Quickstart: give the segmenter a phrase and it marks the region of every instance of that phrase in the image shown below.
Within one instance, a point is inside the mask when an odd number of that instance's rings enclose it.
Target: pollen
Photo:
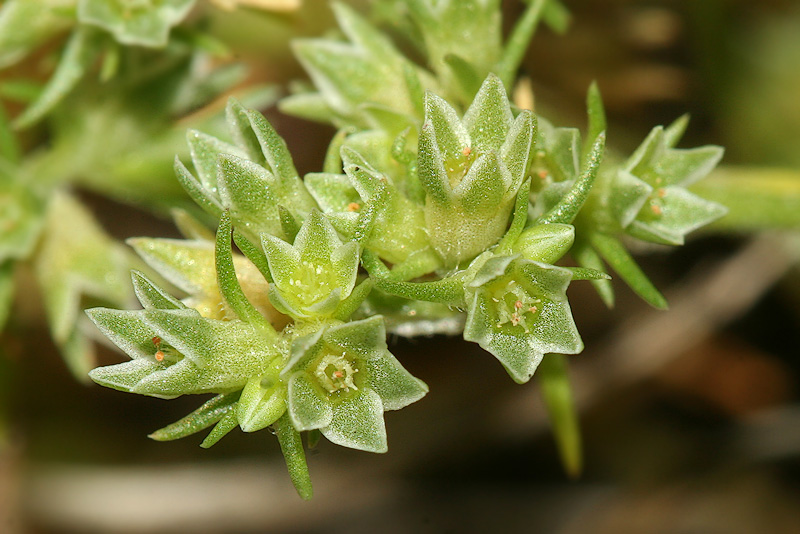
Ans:
[[[657,192],[657,194],[659,198],[663,198],[665,197],[667,193],[665,189],[663,188],[659,188]]]
[[[517,300],[514,304],[514,307],[517,309],[521,309],[523,306],[523,304],[521,300]]]
[[[152,338],[152,343],[156,346],[158,346],[162,341],[160,337],[156,336]]]
[[[465,157],[469,157],[472,152],[472,151],[471,147],[467,146],[465,146],[462,151],[462,155]]]
[[[157,361],[159,362],[163,361],[165,357],[165,353],[162,351],[160,350],[156,352],[154,356]]]
[[[651,204],[650,208],[653,213],[654,214],[658,216],[662,215],[663,211],[660,205],[656,204]]]
[[[347,209],[347,210],[351,212],[355,212],[359,210],[361,207],[360,203],[352,202],[348,204]]]

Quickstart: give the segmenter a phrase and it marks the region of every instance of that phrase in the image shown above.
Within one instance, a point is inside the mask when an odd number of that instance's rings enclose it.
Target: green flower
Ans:
[[[436,265],[436,260],[425,230],[424,213],[421,207],[402,194],[390,177],[378,171],[359,154],[346,147],[342,151],[345,174],[313,173],[306,176],[306,185],[336,229],[345,235],[352,236],[356,233],[360,216],[370,202],[381,203],[381,209],[377,210],[372,230],[364,243],[365,247],[376,252],[383,258],[395,264],[408,260],[430,256],[429,261]]]
[[[717,219],[727,212],[724,206],[701,198],[688,191],[686,187],[703,178],[716,166],[723,154],[723,148],[716,146],[705,146],[692,149],[674,149],[686,126],[686,119],[680,119],[668,128],[656,127],[616,174],[610,190],[608,202],[618,223],[629,235],[646,241],[674,245],[683,245],[685,235]]]
[[[173,398],[184,394],[211,393],[226,393],[242,389],[251,377],[266,375],[275,364],[276,359],[282,361],[279,345],[264,337],[263,332],[256,327],[241,321],[222,321],[204,318],[197,312],[173,302],[173,309],[151,309],[128,311],[97,308],[86,311],[90,318],[105,336],[132,358],[129,362],[94,369],[89,374],[90,378],[101,385],[123,391],[165,398]]]
[[[190,130],[187,135],[196,177],[179,160],[175,160],[175,169],[178,179],[196,203],[217,219],[226,208],[230,212],[235,228],[252,242],[258,242],[260,234],[265,233],[288,238],[281,220],[290,217],[293,222],[302,221],[316,205],[299,177],[285,142],[263,116],[256,111],[245,108],[234,99],[230,99],[226,109],[227,122],[237,144],[233,145],[198,131]]]
[[[274,281],[270,289],[270,298],[277,309],[297,319],[329,317],[334,314],[340,303],[350,295],[355,285],[360,256],[358,244],[352,241],[342,244],[335,230],[321,213],[314,210],[302,225],[292,245],[276,237],[266,234],[262,235],[262,242]]]
[[[524,259],[514,256],[500,256],[491,258],[482,266],[473,280],[466,285],[467,319],[464,331],[464,339],[476,342],[500,361],[514,380],[519,383],[528,382],[546,353],[576,354],[582,351],[583,345],[572,316],[566,294],[566,290],[572,278],[572,273],[567,269]]]
[[[516,195],[528,171],[536,131],[535,118],[531,112],[523,111],[514,119],[502,82],[491,74],[485,81],[462,120],[445,100],[428,93],[425,104],[426,114],[419,138],[418,165],[419,179],[426,192],[425,218],[431,242],[447,267],[454,267],[473,258],[497,242],[506,231]]]
[[[425,384],[408,373],[387,349],[382,316],[375,316],[368,319],[329,326],[310,335],[297,338],[292,345],[290,359],[282,374],[288,383],[288,413],[295,428],[299,431],[318,429],[330,441],[340,445],[372,452],[385,452],[387,448],[386,432],[383,419],[383,411],[400,409],[422,398],[429,390]]]

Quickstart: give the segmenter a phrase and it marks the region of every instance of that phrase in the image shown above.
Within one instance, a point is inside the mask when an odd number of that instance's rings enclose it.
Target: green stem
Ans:
[[[719,169],[705,179],[689,187],[692,192],[704,198],[720,203],[728,208],[728,214],[710,225],[708,229],[714,229],[722,231],[749,232],[770,229],[797,229],[800,225],[800,171],[776,168],[737,168],[729,167]]]

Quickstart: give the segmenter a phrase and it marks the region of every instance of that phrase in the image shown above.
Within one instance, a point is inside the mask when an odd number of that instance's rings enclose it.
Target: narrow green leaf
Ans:
[[[203,441],[200,446],[205,449],[210,448],[226,435],[238,425],[235,409],[229,409]]]
[[[612,236],[593,232],[590,236],[590,242],[603,258],[620,276],[634,292],[655,308],[666,310],[668,306],[667,301],[638,266],[620,241]]]
[[[215,254],[217,279],[219,287],[224,299],[237,315],[242,320],[260,327],[264,330],[276,334],[269,321],[264,318],[249,301],[245,295],[236,276],[231,249],[231,224],[229,212],[224,211],[220,220],[216,241]]]
[[[375,286],[388,293],[413,300],[440,303],[452,306],[461,307],[465,306],[463,282],[460,277],[447,278],[430,282],[421,282],[417,283],[396,281],[375,277]]]
[[[313,495],[313,491],[301,438],[299,434],[293,427],[288,414],[284,414],[275,424],[274,427],[289,473],[292,482],[299,495],[305,500],[310,500]]]
[[[157,441],[173,441],[197,433],[215,424],[229,412],[233,410],[239,397],[239,392],[214,396],[193,412],[178,421],[151,433],[148,437]]]
[[[592,246],[582,239],[577,239],[570,253],[577,263],[584,268],[591,269],[602,273],[606,267],[602,259]],[[604,304],[610,309],[614,308],[615,300],[615,296],[613,286],[610,280],[598,279],[591,282]]]
[[[602,159],[605,147],[605,133],[601,132],[595,140],[586,161],[584,170],[579,178],[558,204],[536,221],[541,224],[556,223],[569,224],[574,220],[588,197],[597,176],[600,163]]]
[[[461,88],[464,98],[468,100],[477,93],[480,88],[482,81],[480,74],[475,69],[471,63],[455,53],[445,54],[444,59],[445,63],[450,69]]]
[[[274,282],[269,267],[269,262],[263,250],[255,245],[238,231],[234,229],[233,238],[235,243],[245,256],[250,260],[269,283]]]
[[[196,203],[208,213],[215,217],[219,217],[222,212],[222,207],[218,199],[210,194],[202,185],[189,171],[176,155],[174,163],[174,169],[179,182],[184,189],[191,198]]]
[[[606,131],[607,127],[605,112],[600,91],[596,81],[593,81],[588,91],[586,101],[588,120],[588,129],[582,152],[584,158],[588,157],[593,148],[592,141],[598,138],[601,133]]]
[[[307,435],[307,445],[308,449],[312,449],[317,446],[322,436],[321,432],[317,429],[312,429],[314,430],[309,431]]]
[[[418,117],[424,117],[424,101],[425,95],[423,87],[416,69],[410,62],[403,61],[402,65],[405,83],[411,103]]]
[[[559,0],[549,0],[544,8],[542,16],[543,21],[554,30],[557,34],[564,34],[567,30],[571,20],[571,16],[569,11]]]
[[[207,226],[188,211],[181,208],[172,208],[170,211],[173,221],[180,233],[188,240],[198,240],[213,241],[216,235]]]
[[[541,386],[542,397],[546,405],[555,436],[563,466],[568,475],[573,478],[579,476],[582,470],[582,451],[580,427],[576,407],[568,377],[566,356],[560,354],[546,354],[537,370],[536,376]]]
[[[543,8],[548,0],[532,0],[514,27],[505,45],[502,57],[498,65],[497,73],[507,90],[511,90],[518,69],[523,59],[528,46],[535,32],[541,17]]]

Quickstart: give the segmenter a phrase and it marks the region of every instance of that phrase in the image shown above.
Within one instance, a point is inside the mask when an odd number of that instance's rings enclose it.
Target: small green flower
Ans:
[[[285,142],[259,112],[245,108],[231,97],[226,108],[227,123],[236,143],[232,145],[214,137],[191,129],[186,135],[197,177],[176,158],[175,165],[176,176],[192,198],[211,215],[218,218],[225,209],[229,210],[235,227],[252,242],[258,242],[260,234],[265,233],[288,238],[281,223],[282,210],[296,221],[302,221],[316,205],[299,177]]]
[[[418,165],[419,179],[426,192],[425,217],[431,243],[447,267],[454,267],[473,258],[497,242],[507,229],[509,217],[518,191],[528,171],[536,131],[535,118],[530,111],[523,111],[514,119],[502,81],[491,74],[485,81],[462,121],[447,101],[428,93],[425,104],[426,114],[419,138]]]
[[[429,391],[425,384],[408,373],[388,350],[385,339],[385,330],[382,317],[375,316],[364,320],[328,326],[312,334],[295,339],[292,345],[290,359],[282,375],[288,383],[288,412],[294,426],[299,431],[318,429],[329,440],[340,445],[372,452],[385,452],[387,448],[386,432],[383,419],[383,411],[400,409],[422,398]]]
[[[359,154],[346,147],[342,151],[345,174],[314,173],[306,176],[307,187],[330,219],[335,228],[346,236],[353,236],[358,228],[359,217],[369,202],[381,202],[381,208],[376,213],[373,228],[364,243],[365,247],[376,252],[383,258],[395,264],[426,255],[433,255],[425,228],[423,208],[414,203],[401,193],[390,177],[376,170]]]
[[[342,244],[335,230],[321,213],[314,210],[300,229],[292,246],[277,237],[266,234],[262,235],[262,242],[274,281],[270,289],[270,298],[277,309],[297,319],[304,319],[330,317],[336,310],[340,303],[350,295],[355,285],[360,256],[358,244],[352,241]]]
[[[467,319],[464,331],[464,339],[476,342],[500,361],[514,380],[519,383],[528,382],[546,353],[576,354],[582,351],[583,345],[573,319],[565,291],[572,278],[572,273],[567,269],[524,259],[514,256],[499,256],[491,258],[482,266],[473,280],[466,285],[467,307]]]
[[[703,178],[716,166],[723,154],[723,148],[715,146],[705,146],[692,149],[674,149],[686,126],[686,119],[680,119],[668,128],[656,127],[622,167],[616,173],[610,192],[608,203],[621,227],[631,236],[647,241],[673,245],[682,245],[686,234],[709,223],[725,214],[727,210],[721,205],[701,198],[688,191],[686,187]]]

